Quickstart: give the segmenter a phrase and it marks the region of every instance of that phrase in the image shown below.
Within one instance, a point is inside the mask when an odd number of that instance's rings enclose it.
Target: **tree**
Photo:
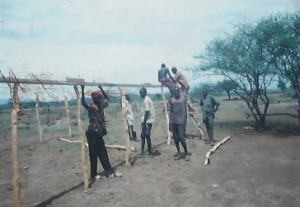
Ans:
[[[210,92],[214,92],[215,90],[215,85],[210,83],[203,83],[191,89],[190,96],[192,100],[196,99],[198,100],[202,97],[202,93],[203,89],[207,89]]]
[[[286,83],[283,79],[279,77],[278,79],[277,86],[281,91],[285,91],[286,89]]]
[[[216,88],[224,90],[227,94],[228,95],[228,99],[231,100],[230,91],[231,91],[237,88],[238,87],[236,83],[234,81],[228,80],[223,80],[222,82],[218,82],[216,86]]]
[[[275,75],[275,71],[274,66],[271,62],[272,56],[266,52],[267,48],[267,44],[265,42],[266,37],[261,28],[259,23],[257,24],[240,24],[233,35],[228,35],[223,39],[215,39],[208,44],[205,51],[202,55],[196,56],[200,61],[200,65],[198,70],[206,71],[210,71],[223,76],[234,83],[237,87],[233,91],[241,98],[245,101],[252,115],[259,125],[259,126],[264,127],[267,112],[270,102],[267,93],[267,87],[269,86]]]
[[[277,14],[261,21],[258,26],[261,31],[265,37],[264,41],[267,46],[265,52],[269,54],[272,58],[270,63],[272,63],[276,69],[276,73],[281,76],[290,81],[291,85],[295,92],[295,97],[299,97],[299,83],[298,78],[300,75],[300,16],[297,14]]]

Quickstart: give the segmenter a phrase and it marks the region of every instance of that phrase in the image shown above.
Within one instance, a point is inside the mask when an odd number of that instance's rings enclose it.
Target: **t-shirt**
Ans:
[[[203,114],[203,118],[205,118],[207,114],[214,114],[215,112],[215,107],[218,103],[215,98],[210,95],[208,95],[204,98],[201,98],[200,103],[200,105],[202,109]]]
[[[171,98],[170,103],[170,123],[175,124],[184,124],[185,126],[187,119],[187,114],[186,101],[184,98],[174,99],[176,98]]]
[[[177,71],[174,77],[174,79],[178,81],[183,84],[186,89],[189,89],[190,88],[188,82],[186,78],[181,72]]]
[[[144,119],[145,111],[149,111],[149,115],[147,120],[146,123],[153,123],[155,120],[155,109],[152,101],[147,95],[144,99],[144,100],[141,110],[142,114],[141,118],[141,122],[144,122]]]

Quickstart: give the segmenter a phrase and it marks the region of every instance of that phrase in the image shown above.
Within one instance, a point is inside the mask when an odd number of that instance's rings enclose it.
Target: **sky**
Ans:
[[[131,83],[135,84],[148,83],[157,84],[157,72],[163,62],[169,68],[175,66],[184,73],[193,85],[203,82],[212,82],[217,81],[218,77],[211,76],[195,77],[184,69],[198,66],[197,61],[194,57],[202,52],[209,41],[232,31],[236,23],[251,23],[257,21],[261,18],[279,12],[299,12],[300,0],[160,0],[32,0],[20,1],[0,0],[0,70],[5,76],[9,76],[9,69],[12,69],[16,76],[20,78],[29,77],[33,74],[43,79],[63,80],[67,77],[74,78],[82,78],[88,81],[96,81],[110,83]],[[0,83],[0,99],[9,97],[8,86]]]

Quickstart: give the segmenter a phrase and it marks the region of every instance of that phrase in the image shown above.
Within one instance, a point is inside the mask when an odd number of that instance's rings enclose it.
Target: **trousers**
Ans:
[[[89,129],[86,131],[86,135],[89,147],[90,168],[90,174],[91,178],[95,177],[97,174],[97,157],[99,158],[100,162],[101,163],[104,170],[105,175],[108,176],[113,173],[114,173],[114,171],[111,166],[105,145],[101,132],[98,132],[94,130]]]

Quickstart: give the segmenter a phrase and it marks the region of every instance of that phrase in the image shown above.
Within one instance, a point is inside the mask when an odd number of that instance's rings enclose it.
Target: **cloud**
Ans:
[[[89,81],[93,80],[122,83],[135,83],[148,82],[157,83],[157,71],[161,63],[165,62],[168,67],[176,66],[180,69],[196,65],[198,61],[192,58],[204,49],[206,43],[213,39],[233,30],[233,25],[242,22],[253,22],[264,16],[275,13],[279,11],[296,12],[300,5],[299,0],[249,0],[245,1],[235,0],[220,1],[216,0],[209,1],[205,0],[153,0],[149,1],[129,0],[74,1],[70,0],[56,1],[50,0],[41,2],[33,1],[2,1],[0,3],[0,43],[1,47],[0,56],[2,72],[7,72],[10,66],[20,78],[30,73],[38,74],[44,71],[53,73],[53,79],[63,79],[67,77],[82,77]],[[192,77],[188,73],[188,79]]]

